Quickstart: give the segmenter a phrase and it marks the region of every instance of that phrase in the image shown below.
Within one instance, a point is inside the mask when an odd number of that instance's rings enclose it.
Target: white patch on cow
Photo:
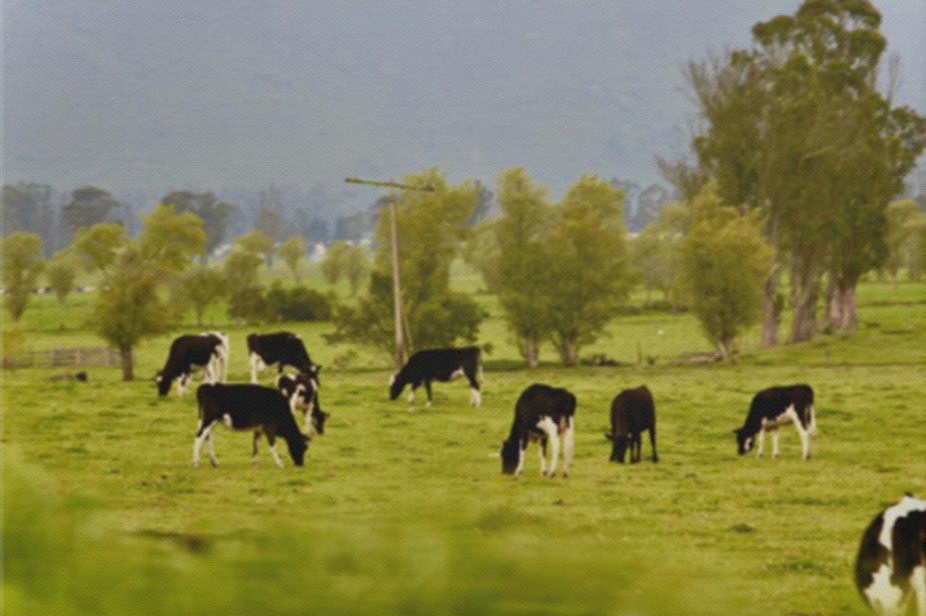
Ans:
[[[551,450],[551,460],[549,470],[549,476],[555,476],[560,449],[560,445],[558,428],[555,422],[549,416],[543,416],[538,423],[537,427],[544,432]]]
[[[397,375],[395,374],[391,374],[389,380],[389,385],[390,387],[394,384],[397,377]]]
[[[215,452],[214,445],[213,432],[211,429],[208,431],[207,442],[208,442],[210,459],[212,466],[218,467],[219,463]]]
[[[520,476],[523,470],[524,462],[524,454],[526,449],[527,443],[524,441],[519,441],[519,460],[518,465],[514,473],[515,476]]]
[[[926,565],[920,564],[912,570],[910,584],[916,598],[917,612],[920,616],[926,616]]]
[[[249,360],[251,372],[251,380],[252,384],[258,384],[258,373],[269,367],[255,351],[250,354]]]
[[[926,511],[926,500],[919,499],[905,495],[897,504],[890,507],[884,511],[882,529],[879,535],[879,543],[889,550],[893,550],[892,543],[892,537],[894,525],[899,518],[906,517],[909,513],[917,511]]]
[[[224,414],[222,417],[222,421],[224,425],[230,429],[234,429],[232,418],[230,414]]]
[[[481,394],[479,390],[471,387],[470,406],[481,406],[482,399]]]
[[[752,447],[753,439],[753,437],[748,437],[744,442],[744,449],[745,451],[749,451]]]
[[[904,602],[904,593],[901,588],[892,584],[891,579],[892,568],[889,563],[885,563],[878,570],[873,573],[873,583],[863,591],[876,612],[882,614],[901,614]]]
[[[316,378],[310,378],[310,381],[315,392],[316,390],[316,393],[319,389],[319,384]]]
[[[779,431],[776,429],[771,432],[772,436],[773,450],[772,454],[773,458],[779,458]]]
[[[458,369],[451,373],[448,380],[453,381],[463,376],[464,375],[464,371],[462,368],[458,368]]]
[[[409,394],[407,398],[408,404],[412,404],[415,398],[415,393],[414,389],[412,389]]]
[[[759,458],[763,457],[764,453],[764,446],[765,430],[764,426],[765,424],[765,420],[763,420],[763,427],[759,429],[758,436],[758,443],[756,457]]]

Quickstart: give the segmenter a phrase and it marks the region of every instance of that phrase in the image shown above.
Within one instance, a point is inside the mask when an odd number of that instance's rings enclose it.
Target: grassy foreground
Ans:
[[[196,413],[194,397],[158,399],[151,381],[121,382],[115,369],[91,369],[90,383],[49,382],[50,369],[27,369],[4,375],[2,395],[3,614],[358,614],[856,614],[866,611],[852,584],[851,569],[861,531],[878,509],[908,491],[926,494],[926,343],[923,285],[902,287],[895,296],[886,285],[866,289],[862,329],[847,340],[836,336],[746,357],[740,366],[674,367],[664,358],[705,348],[688,316],[642,315],[620,319],[600,348],[624,362],[636,356],[634,334],[667,341],[655,365],[564,370],[549,364],[534,372],[518,369],[496,315],[482,334],[498,346],[485,365],[484,407],[472,409],[463,383],[435,385],[435,405],[430,409],[386,400],[386,365],[362,354],[348,370],[330,364],[344,349],[324,347],[320,325],[291,327],[304,334],[313,357],[327,366],[322,374],[322,406],[332,414],[324,435],[311,442],[306,468],[275,469],[265,449],[259,467],[250,466],[250,436],[216,430],[220,469],[190,467]],[[497,449],[509,430],[514,400],[533,381],[566,386],[578,395],[576,457],[572,478],[541,479],[534,447],[529,448],[524,478],[502,477]],[[816,389],[819,433],[813,459],[803,463],[795,430],[783,431],[781,459],[737,458],[732,430],[742,422],[752,394],[765,386],[806,381]],[[661,461],[631,467],[607,463],[609,444],[604,438],[610,400],[619,389],[646,383],[656,396]],[[30,344],[67,345],[71,339],[99,345],[90,334],[37,320],[29,325]],[[138,377],[151,375],[166,352],[166,338],[147,343],[139,355]],[[232,335],[232,380],[245,380],[244,328],[227,328]]]

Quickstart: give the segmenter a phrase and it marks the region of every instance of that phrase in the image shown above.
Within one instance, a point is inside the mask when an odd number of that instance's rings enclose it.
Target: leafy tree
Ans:
[[[211,254],[226,238],[229,219],[236,210],[234,206],[219,200],[210,192],[198,193],[187,191],[174,191],[162,198],[161,203],[165,205],[174,205],[176,213],[190,212],[203,220],[203,230],[207,237],[205,248],[207,255]]]
[[[275,241],[271,236],[259,230],[254,230],[235,239],[234,244],[239,247],[255,254],[261,255],[268,268],[272,266],[272,258],[275,251]]]
[[[480,273],[488,291],[495,294],[499,294],[500,286],[498,266],[500,255],[500,248],[497,239],[497,219],[479,221],[472,229],[462,249],[462,255],[465,261]]]
[[[176,214],[174,205],[157,204],[149,216],[141,215],[145,225],[138,239],[138,245],[145,259],[156,265],[161,275],[171,275],[182,272],[190,263],[193,256],[203,255],[206,243],[206,236],[203,230],[203,221],[197,216],[188,212]]]
[[[645,227],[638,236],[631,241],[630,246],[631,259],[642,281],[647,294],[647,302],[652,290],[662,291],[665,299],[675,306],[683,306],[683,293],[679,283],[681,241],[689,223],[689,210],[683,203],[670,203],[662,208],[657,219]]]
[[[224,268],[225,276],[231,289],[235,290],[245,288],[252,288],[258,286],[259,282],[258,270],[263,262],[263,257],[259,254],[246,249],[239,245],[234,247],[224,262]]]
[[[322,275],[331,287],[336,285],[344,273],[343,266],[345,256],[350,249],[350,245],[346,241],[338,240],[326,251],[325,258],[321,264]]]
[[[83,227],[90,227],[109,219],[114,210],[118,209],[121,205],[108,191],[92,186],[85,186],[72,191],[71,200],[62,208],[62,219],[72,233]]]
[[[296,287],[289,289],[284,288],[278,279],[271,284],[266,296],[266,317],[273,321],[295,321],[299,322],[312,321],[327,321],[331,319],[333,312],[330,300],[320,292],[303,287]]]
[[[67,309],[67,298],[73,290],[78,270],[78,261],[71,251],[63,250],[55,253],[45,266],[45,275],[61,306]]]
[[[915,247],[917,218],[926,217],[914,199],[904,199],[889,203],[887,210],[887,230],[886,241],[889,252],[884,268],[889,272],[896,286],[900,268],[914,269],[916,261]]]
[[[682,275],[687,287],[692,309],[709,341],[717,347],[724,360],[732,361],[737,353],[736,340],[747,328],[757,323],[761,317],[762,285],[766,277],[772,253],[753,219],[740,214],[736,208],[722,205],[716,191],[716,185],[710,183],[692,203],[693,224],[686,234],[681,248]]]
[[[356,295],[359,289],[361,284],[368,275],[370,270],[370,260],[366,249],[361,245],[351,246],[343,255],[341,270],[349,282],[351,289],[351,295]]]
[[[182,274],[174,288],[174,296],[178,304],[192,308],[195,312],[197,326],[202,326],[204,313],[207,307],[216,303],[228,295],[229,291],[228,281],[220,270],[200,264],[194,264]]]
[[[498,200],[502,215],[496,225],[496,236],[499,249],[498,266],[499,302],[504,312],[506,322],[517,343],[520,354],[531,368],[538,367],[540,344],[552,331],[549,305],[550,273],[552,260],[546,239],[553,215],[552,207],[547,200],[547,188],[534,183],[526,174],[523,168],[519,167],[502,172],[498,178]]]
[[[611,186],[608,182],[593,175],[583,175],[568,191],[556,213],[556,222],[549,232],[548,249],[554,257],[550,263],[550,273],[553,281],[547,299],[553,344],[565,365],[576,365],[581,347],[595,341],[619,309],[633,282],[625,248],[622,214],[624,191]]]
[[[290,270],[296,283],[300,283],[300,262],[307,254],[305,240],[299,236],[291,236],[278,250],[278,254],[284,261]]]
[[[138,342],[145,338],[158,335],[168,331],[171,323],[171,312],[158,293],[158,272],[152,261],[151,256],[146,254],[137,243],[133,242],[119,253],[107,283],[103,285],[97,295],[91,314],[91,321],[98,334],[120,351],[124,381],[133,380],[133,351]]]
[[[261,322],[267,318],[267,301],[262,287],[253,284],[239,287],[233,287],[230,295],[228,312],[230,317],[253,325]]]
[[[106,278],[109,269],[116,259],[118,253],[128,242],[125,228],[121,223],[97,223],[89,228],[81,228],[77,231],[71,247],[74,253],[87,271],[93,272],[100,271]]]
[[[449,286],[450,266],[465,235],[465,223],[475,208],[478,196],[476,188],[470,183],[452,186],[447,183],[445,173],[434,167],[421,173],[406,175],[404,183],[412,185],[431,185],[434,192],[403,191],[397,207],[398,247],[408,351],[453,343],[457,339],[474,340],[478,325],[485,315],[469,298],[451,292]],[[370,285],[370,297],[360,301],[356,308],[340,309],[336,318],[336,331],[331,340],[355,342],[387,349],[385,339],[394,340],[392,305],[391,273],[389,215],[383,207],[377,227],[377,248]],[[372,337],[383,332],[389,333],[381,340]]]
[[[4,305],[13,318],[14,322],[18,322],[27,308],[35,284],[44,267],[42,245],[42,238],[33,233],[19,231],[0,239],[0,254],[2,254],[2,279],[5,290]]]

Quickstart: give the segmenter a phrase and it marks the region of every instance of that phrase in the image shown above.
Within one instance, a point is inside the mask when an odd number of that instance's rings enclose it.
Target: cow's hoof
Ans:
[[[562,474],[562,478],[565,479],[569,478],[569,473],[567,472],[563,472]]]

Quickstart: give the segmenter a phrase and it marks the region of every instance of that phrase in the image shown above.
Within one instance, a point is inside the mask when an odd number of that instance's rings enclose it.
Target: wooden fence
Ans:
[[[2,360],[3,368],[8,369],[34,367],[83,366],[121,366],[121,358],[118,349],[111,347],[77,347],[79,348],[31,349],[12,356],[4,356]]]

